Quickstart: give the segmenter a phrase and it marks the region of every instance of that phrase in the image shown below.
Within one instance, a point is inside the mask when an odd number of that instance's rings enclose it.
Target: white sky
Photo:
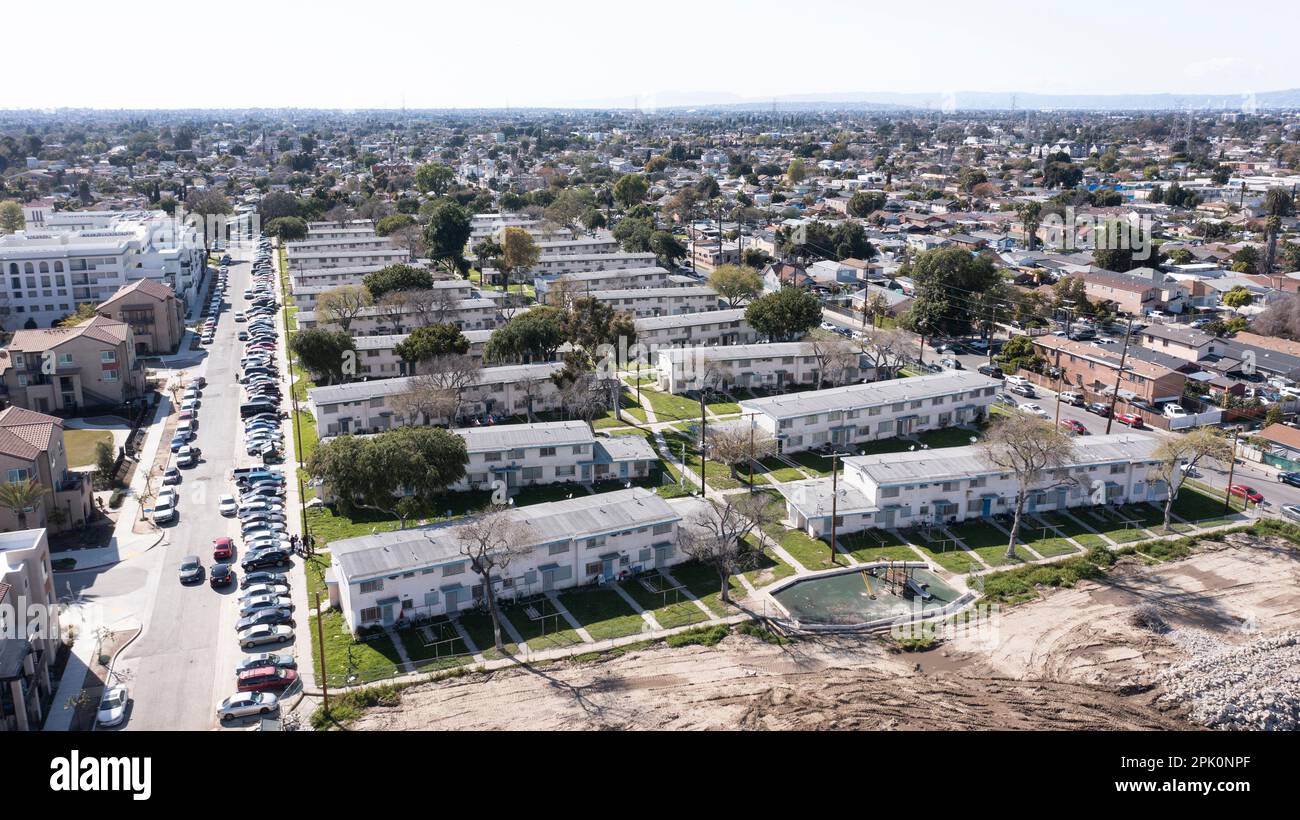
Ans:
[[[228,0],[206,3],[144,0],[116,3],[68,1],[5,4],[5,63],[14,68],[0,96],[0,108],[375,107],[470,107],[667,104],[685,94],[717,100],[844,92],[991,92],[1241,94],[1300,87],[1300,64],[1294,45],[1300,7],[1294,0],[1231,4],[1208,0],[1090,0],[1062,10],[1040,0],[925,1],[827,0],[657,0],[653,2],[574,0],[307,2]]]

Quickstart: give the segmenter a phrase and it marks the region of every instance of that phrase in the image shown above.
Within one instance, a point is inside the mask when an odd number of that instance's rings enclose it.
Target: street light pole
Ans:
[[[1119,367],[1117,371],[1116,380],[1108,415],[1105,434],[1110,435],[1123,373],[1126,362],[1127,352],[1131,340],[1133,319],[1130,317],[1127,324],[1127,329]]]
[[[1239,430],[1235,427],[1233,431],[1232,448],[1230,456],[1229,472],[1225,492],[1225,501],[1224,510],[1226,514],[1231,512],[1230,502],[1235,470],[1236,452]],[[1248,508],[1248,498],[1246,505]]]

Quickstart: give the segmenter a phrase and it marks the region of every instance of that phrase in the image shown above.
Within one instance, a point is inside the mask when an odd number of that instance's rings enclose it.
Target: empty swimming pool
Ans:
[[[856,568],[838,573],[798,580],[774,593],[773,597],[789,614],[791,618],[805,624],[830,625],[858,625],[906,615],[916,615],[919,604],[921,617],[936,612],[959,598],[961,594],[928,569],[917,567],[902,568],[894,564],[891,571],[883,566],[875,568],[874,576],[867,568]]]

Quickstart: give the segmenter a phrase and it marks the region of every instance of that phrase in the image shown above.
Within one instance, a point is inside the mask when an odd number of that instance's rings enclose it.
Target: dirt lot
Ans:
[[[1234,537],[1233,546],[1215,545],[1185,561],[1148,568],[1134,564],[1116,571],[1109,581],[1056,592],[1002,614],[995,641],[958,637],[927,653],[893,653],[873,639],[832,638],[777,647],[737,634],[713,648],[653,648],[602,661],[474,675],[406,690],[398,707],[373,709],[354,726],[359,729],[763,729],[977,729],[981,728],[1104,729],[1189,728],[1187,704],[1161,700],[1157,674],[1189,657],[1178,641],[1132,624],[1132,612],[1139,603],[1153,603],[1175,634],[1200,631],[1232,644],[1300,626],[1300,563],[1293,548]]]

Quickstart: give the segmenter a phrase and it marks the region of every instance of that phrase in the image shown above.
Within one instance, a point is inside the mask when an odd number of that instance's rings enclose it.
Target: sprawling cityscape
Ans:
[[[22,732],[733,729],[1297,730],[1300,721],[1300,89],[1296,74],[1255,90],[1189,92],[1148,76],[1138,89],[1052,91],[974,72],[960,81],[979,92],[922,92],[885,74],[835,85],[887,91],[797,95],[781,85],[726,94],[607,94],[604,77],[538,96],[425,105],[412,78],[395,78],[374,105],[240,104],[230,83],[207,103],[59,107],[77,96],[0,109],[0,605],[0,730]]]

